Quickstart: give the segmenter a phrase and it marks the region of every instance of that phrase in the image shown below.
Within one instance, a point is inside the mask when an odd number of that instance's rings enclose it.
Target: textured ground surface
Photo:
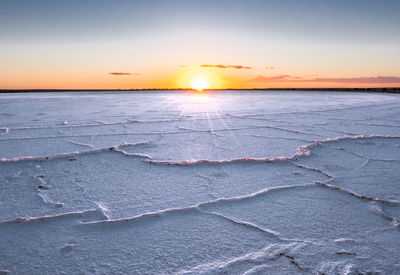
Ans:
[[[197,273],[258,274],[266,273],[295,274],[352,274],[371,272],[386,274],[400,274],[400,96],[387,94],[324,92],[236,92],[198,94],[185,92],[115,93],[0,94],[0,271],[13,274],[72,274],[81,273],[134,274]]]

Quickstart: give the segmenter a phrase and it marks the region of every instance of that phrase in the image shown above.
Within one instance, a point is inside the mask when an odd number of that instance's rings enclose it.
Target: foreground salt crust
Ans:
[[[0,249],[0,270],[18,274],[70,273],[160,273],[197,274],[201,273],[258,274],[262,273],[305,274],[311,273],[344,274],[375,272],[394,275],[399,272],[400,186],[400,99],[398,95],[352,93],[284,92],[212,92],[207,95],[184,92],[144,93],[0,94]]]

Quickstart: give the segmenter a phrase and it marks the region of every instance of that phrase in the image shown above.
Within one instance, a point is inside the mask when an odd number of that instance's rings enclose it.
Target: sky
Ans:
[[[330,87],[381,87],[400,86],[400,0],[394,0],[296,0],[147,0],[139,1],[117,0],[0,0],[0,89],[130,89],[153,88],[221,88]]]

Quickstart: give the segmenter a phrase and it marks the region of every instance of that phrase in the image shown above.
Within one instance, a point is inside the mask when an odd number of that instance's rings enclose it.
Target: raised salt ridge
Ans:
[[[97,273],[176,274],[358,274],[372,273],[397,274],[400,270],[400,96],[393,94],[321,92],[272,92],[226,91],[197,94],[187,92],[143,93],[106,92],[102,93],[76,93],[0,94],[0,273],[11,274]]]

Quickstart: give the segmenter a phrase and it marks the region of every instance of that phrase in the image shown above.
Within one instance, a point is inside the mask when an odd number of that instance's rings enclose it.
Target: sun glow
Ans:
[[[218,73],[211,70],[207,68],[202,68],[198,66],[192,66],[184,69],[179,72],[175,77],[176,78],[171,78],[171,82],[171,86],[176,85],[180,88],[186,89],[190,89],[198,91],[203,91],[207,89],[219,89],[224,88],[223,83],[220,78]]]
[[[190,83],[191,88],[198,91],[203,91],[204,89],[208,89],[210,85],[209,86],[209,82],[207,78],[201,76],[197,76],[192,79]]]

